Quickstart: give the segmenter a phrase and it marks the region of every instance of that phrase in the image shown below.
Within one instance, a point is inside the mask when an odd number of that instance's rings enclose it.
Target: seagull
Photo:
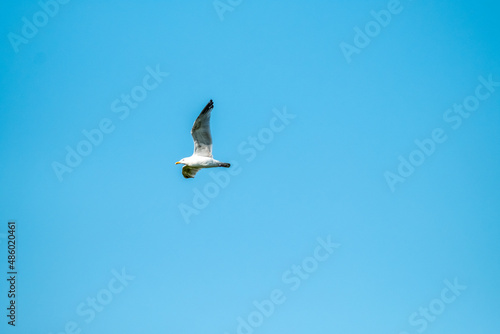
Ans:
[[[210,128],[210,117],[213,106],[213,102],[211,99],[210,101],[201,112],[194,123],[191,132],[194,142],[194,152],[192,156],[184,158],[174,164],[184,164],[182,171],[184,178],[193,178],[199,170],[203,168],[224,167],[229,168],[230,164],[213,159],[212,152],[212,140]]]

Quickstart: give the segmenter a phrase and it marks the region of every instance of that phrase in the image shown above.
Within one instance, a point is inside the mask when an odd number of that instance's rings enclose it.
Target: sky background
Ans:
[[[371,11],[387,10],[389,1],[235,1],[219,15],[212,1],[87,1],[52,5],[53,17],[42,14],[38,1],[3,1],[0,6],[0,110],[0,278],[1,333],[183,333],[187,334],[344,333],[495,333],[500,331],[500,243],[500,87],[489,87],[494,91],[455,129],[442,118],[448,109],[474,95],[482,77],[500,81],[500,5],[495,1],[400,1],[400,12],[347,62],[340,43],[354,45],[355,27],[362,29],[373,19]],[[213,98],[212,129],[215,159],[233,163],[232,169],[203,170],[193,179],[185,180],[176,161],[192,154],[191,125],[209,100]],[[17,221],[17,328],[7,325],[7,221]],[[399,157],[408,158],[437,127],[447,136],[414,172],[390,189],[385,172],[398,173]],[[66,164],[67,147],[74,149],[86,139],[81,131],[95,129],[107,118],[114,129],[74,168],[58,179],[52,163]],[[148,69],[169,73],[125,118],[110,107],[122,95],[140,92]],[[285,300],[253,327],[241,327],[238,319],[259,319],[254,302],[269,299],[273,290],[281,291]],[[14,48],[9,39],[34,18],[43,23],[38,32]],[[322,262],[313,259],[319,238],[341,244]],[[446,279],[464,286],[451,303],[440,302]],[[310,266],[307,279],[291,273],[293,265]],[[431,304],[438,313],[431,322],[418,313]],[[99,311],[90,320],[91,298],[97,299]],[[292,114],[286,124],[276,120],[276,112]],[[252,148],[249,138],[260,135],[259,150]],[[115,277],[124,270],[128,278],[121,284]],[[270,137],[270,123],[281,127]],[[296,290],[286,277],[301,282]],[[214,184],[213,175],[218,175],[224,183]]]

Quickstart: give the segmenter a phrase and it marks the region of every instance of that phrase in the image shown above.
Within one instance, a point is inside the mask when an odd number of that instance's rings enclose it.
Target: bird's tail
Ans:
[[[224,167],[229,168],[230,167],[230,163],[221,163],[220,162],[219,167]]]

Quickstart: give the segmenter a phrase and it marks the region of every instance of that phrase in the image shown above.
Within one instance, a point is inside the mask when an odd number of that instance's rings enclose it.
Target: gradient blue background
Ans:
[[[418,333],[407,317],[439,296],[446,280],[456,279],[468,287],[425,331],[429,333],[499,333],[500,291],[500,190],[500,88],[455,131],[442,118],[444,111],[474,92],[480,75],[500,80],[500,7],[496,1],[401,1],[403,10],[348,64],[338,45],[353,42],[355,26],[363,27],[372,18],[369,11],[385,9],[388,1],[244,1],[220,19],[210,0],[201,1],[70,1],[15,54],[6,35],[21,32],[23,15],[30,19],[40,8],[36,1],[4,1],[0,6],[0,66],[1,76],[0,109],[0,265],[5,276],[7,220],[18,221],[18,324],[15,329],[6,324],[7,281],[0,279],[1,333],[60,333],[68,321],[75,321],[83,333],[236,333],[237,317],[246,317],[255,309],[251,302],[268,298],[272,289],[281,289],[288,299],[253,333]],[[192,205],[194,191],[213,181],[208,171],[201,171],[195,179],[185,180],[174,162],[192,153],[191,125],[210,98],[216,102],[211,121],[216,159],[239,162],[242,171],[186,225],[178,205]],[[449,138],[393,193],[384,179],[385,170],[396,171],[399,155],[408,156],[416,147],[413,140],[426,138],[439,126]],[[103,118],[111,119],[116,129],[60,183],[50,165],[55,161],[64,163],[66,145],[74,147],[84,138],[81,131],[96,128]],[[293,292],[282,280],[282,274],[314,253],[316,238],[329,236],[342,246]],[[142,82],[147,66],[157,66],[170,75],[123,121],[109,108],[112,102]],[[124,269],[136,278],[89,323],[75,312],[78,305],[108,286],[113,271]],[[284,109],[297,117],[249,162],[237,146],[269,125],[274,110]]]

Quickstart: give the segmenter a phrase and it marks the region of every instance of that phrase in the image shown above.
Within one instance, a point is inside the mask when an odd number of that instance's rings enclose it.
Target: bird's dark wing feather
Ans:
[[[196,174],[201,168],[197,168],[186,166],[185,165],[182,169],[182,173],[185,178],[194,178],[194,177]]]
[[[211,100],[205,107],[200,114],[194,123],[191,132],[194,142],[194,155],[196,155],[208,157],[212,157],[212,140],[210,128],[210,120],[211,112],[213,108],[213,101]]]

